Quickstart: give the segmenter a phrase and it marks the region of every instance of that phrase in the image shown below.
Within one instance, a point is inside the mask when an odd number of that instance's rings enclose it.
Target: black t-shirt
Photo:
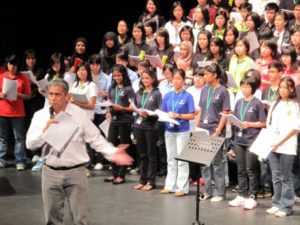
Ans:
[[[148,93],[144,93],[144,99],[143,96],[143,90],[140,90],[136,92],[135,99],[135,104],[138,109],[146,109],[152,111],[153,111],[160,108],[161,102],[161,94],[158,89],[153,89],[148,96]],[[158,117],[156,116],[147,116],[149,117],[143,119],[141,123],[142,124],[137,123],[138,119],[138,115],[135,121],[134,126],[134,127],[146,129],[158,129]],[[142,106],[142,101],[144,105],[145,104],[143,108]]]
[[[128,107],[130,104],[130,100],[131,102],[134,98],[134,92],[131,86],[127,86],[120,89],[115,87],[110,86],[108,94],[109,96],[109,98],[113,104],[117,104],[122,106],[124,107]],[[111,122],[114,123],[131,123],[133,119],[133,117],[132,112],[122,111],[117,111],[111,110],[112,119]],[[118,93],[117,97],[116,95],[116,89]]]

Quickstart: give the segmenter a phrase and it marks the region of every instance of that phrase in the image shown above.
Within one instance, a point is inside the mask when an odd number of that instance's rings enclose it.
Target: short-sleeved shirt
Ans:
[[[229,93],[226,87],[225,87],[221,85],[214,89],[213,89],[208,85],[202,88],[199,106],[201,110],[200,123],[200,128],[202,128],[208,130],[211,134],[215,132],[219,124],[221,117],[222,117],[220,113],[224,111],[229,111],[230,109],[230,100]],[[208,97],[209,92],[212,93],[211,98],[211,103],[208,102],[209,96]]]
[[[243,122],[244,121],[251,122],[265,122],[266,120],[266,115],[263,104],[260,100],[254,97],[253,99],[249,101],[245,101],[244,99],[241,99],[236,103],[234,111],[234,115]],[[239,145],[246,146],[250,146],[258,135],[261,129],[262,128],[256,128],[251,127],[244,129],[241,131],[239,129],[235,129],[236,134],[234,139],[234,143]],[[237,135],[238,131],[239,132],[242,132],[242,136]],[[243,117],[243,121],[242,118],[241,117]]]
[[[267,119],[267,128],[270,132],[270,139],[274,141],[275,143],[283,139],[292,129],[299,130],[300,128],[300,119],[299,104],[295,101],[291,100],[287,101],[280,100],[277,105],[274,101],[269,109],[269,113]],[[292,155],[297,155],[297,134],[292,136],[281,145],[277,148],[276,153]]]
[[[160,108],[161,102],[161,94],[158,89],[154,89],[149,93],[148,97],[148,93],[145,93],[143,99],[143,90],[140,90],[136,92],[135,99],[135,104],[138,109],[146,109],[152,111],[153,111]],[[146,129],[158,129],[158,117],[156,116],[147,116],[149,117],[143,119],[141,124],[135,123],[137,122],[134,123],[134,127]],[[143,104],[145,104],[143,108],[142,102],[144,102]]]
[[[184,90],[183,91],[179,93],[175,93],[175,91],[168,92],[163,99],[161,109],[166,112],[172,112],[182,114],[186,114],[195,112],[194,102],[193,98],[191,94]],[[176,117],[176,121],[178,121],[180,125],[172,125],[168,122],[166,122],[166,131],[173,132],[184,132],[189,131],[190,127],[189,126],[189,122],[190,121],[177,118]]]
[[[15,99],[17,100],[12,100],[0,99],[0,116],[7,117],[25,117],[24,100],[20,98]],[[31,91],[30,82],[26,76],[22,74],[17,74],[15,79],[13,79],[17,81],[17,91],[18,93],[27,94],[31,95]],[[8,72],[6,72],[0,75],[0,92],[4,92],[2,91],[3,85],[3,80],[4,78],[12,80],[14,80],[9,76]]]
[[[98,89],[95,83],[93,82],[86,82],[82,85],[78,84],[78,82],[74,82],[70,92],[71,93],[85,95],[89,101],[91,97],[96,97],[98,92]],[[84,109],[87,112],[90,119],[93,120],[94,116],[94,110]]]
[[[127,86],[120,89],[119,88],[110,86],[112,87],[109,88],[108,97],[112,103],[120,105],[124,107],[128,107],[130,105],[130,101],[133,101],[134,99],[134,92],[132,87],[131,86]],[[133,117],[132,112],[122,111],[116,111],[112,110],[111,112],[112,118],[111,123],[132,123]],[[117,98],[116,96],[116,88],[117,88],[118,96]]]

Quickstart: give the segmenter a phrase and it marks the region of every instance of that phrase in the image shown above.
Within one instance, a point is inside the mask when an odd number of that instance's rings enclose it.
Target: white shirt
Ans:
[[[274,110],[273,109],[276,102],[272,103],[271,107],[268,114],[267,121],[267,126],[272,136],[270,137],[275,143],[281,141],[290,131],[294,129],[299,130],[300,126],[300,121],[299,104],[296,102],[291,100],[287,101],[283,101],[281,100],[276,106]],[[282,144],[275,152],[285,154],[292,155],[296,155],[297,151],[297,134],[295,134]],[[269,123],[271,119],[271,124]]]
[[[86,142],[90,144],[92,148],[99,152],[103,153],[107,159],[111,160],[117,149],[103,137],[98,129],[91,121],[84,110],[77,106],[73,104],[69,103],[66,108],[65,113],[69,114],[72,118],[78,124],[79,128],[74,135],[69,143],[63,151],[58,154],[56,150],[51,148],[47,152],[47,145],[42,137],[43,131],[50,117],[49,106],[44,108],[40,110],[35,113],[28,131],[26,139],[26,145],[28,149],[34,150],[44,145],[42,157],[43,156],[46,164],[53,167],[70,167],[78,165],[85,163],[89,161],[89,157],[87,153],[86,146]]]
[[[86,82],[82,84],[80,82],[77,86],[77,82],[75,82],[72,87],[70,91],[70,93],[86,95],[86,96],[89,101],[91,97],[96,97],[98,92],[98,89],[95,83],[93,82]],[[88,114],[90,119],[93,120],[94,116],[94,110],[84,109]]]

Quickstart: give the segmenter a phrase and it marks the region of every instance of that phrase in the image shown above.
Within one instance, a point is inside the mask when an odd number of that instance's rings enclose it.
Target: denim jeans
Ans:
[[[226,192],[225,179],[225,173],[224,166],[226,162],[226,155],[225,157],[226,152],[223,144],[220,149],[215,156],[215,157],[210,166],[206,166],[202,167],[202,175],[205,183],[204,188],[204,193],[206,193],[210,196],[214,195],[213,194],[212,187],[212,180],[214,179],[216,191],[216,195],[225,197]]]
[[[25,139],[25,128],[24,130],[25,121],[24,117],[0,117],[0,160],[3,164],[7,164],[4,158],[8,150],[8,143],[9,135],[12,129],[13,133],[15,142],[14,145],[14,154],[16,161],[16,163],[26,163]]]
[[[288,215],[292,213],[292,209],[294,202],[294,189],[292,171],[293,164],[295,156],[293,155],[280,154],[271,152],[269,156],[270,165],[272,173],[272,179],[274,192],[272,200],[272,205],[279,208],[281,212],[282,211],[288,214]]]
[[[188,195],[189,189],[189,183],[188,179],[189,175],[189,164],[186,162],[175,160],[180,154],[186,145],[187,145],[190,138],[190,131],[174,133],[166,131],[165,135],[165,139],[167,152],[167,165],[168,167],[167,172],[167,176],[165,182],[165,186],[164,188],[169,190],[172,192],[182,192]]]

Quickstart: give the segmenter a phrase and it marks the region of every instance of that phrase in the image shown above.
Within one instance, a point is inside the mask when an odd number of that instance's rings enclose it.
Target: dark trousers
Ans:
[[[249,151],[249,147],[247,146],[235,145],[236,159],[238,171],[238,175],[239,195],[242,196],[247,196],[248,190],[249,187],[249,195],[256,195],[258,188],[258,178],[259,166],[258,157],[254,154]],[[249,186],[248,183],[248,179],[249,181]]]
[[[158,132],[159,136],[158,157],[158,169],[161,174],[166,174],[167,172],[167,158],[165,142],[165,123],[163,122],[159,122],[159,128]]]
[[[140,164],[140,184],[144,184],[148,183],[152,185],[155,185],[155,179],[157,168],[157,148],[156,142],[157,144],[158,133],[156,129],[151,129],[153,130],[148,129],[134,128],[134,131],[137,143],[136,142],[137,151],[139,156]]]
[[[131,140],[130,136],[131,132],[131,123],[111,123],[109,128],[108,137],[108,141],[112,143],[114,146],[118,146],[118,144],[130,144],[131,146]],[[126,178],[125,177],[127,167],[125,166],[119,166],[114,163],[112,163],[113,176],[116,177]]]

